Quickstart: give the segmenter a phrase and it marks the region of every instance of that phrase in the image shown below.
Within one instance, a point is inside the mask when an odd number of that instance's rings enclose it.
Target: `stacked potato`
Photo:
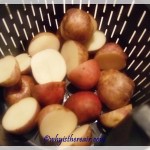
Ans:
[[[93,16],[81,10],[72,8],[68,10],[61,21],[60,27],[56,35],[50,32],[40,33],[33,38],[30,43],[28,49],[28,53],[21,54],[15,57],[11,56],[6,56],[0,60],[0,85],[4,87],[4,97],[9,107],[4,116],[2,122],[4,129],[9,132],[16,134],[23,134],[29,132],[38,124],[41,137],[49,136],[55,138],[57,134],[61,138],[66,137],[73,134],[73,137],[80,138],[92,138],[92,130],[89,123],[95,121],[97,118],[105,127],[114,127],[120,123],[132,110],[132,105],[128,104],[133,93],[134,87],[134,82],[125,74],[119,71],[125,68],[127,56],[119,45],[115,43],[106,43],[106,38],[103,32],[97,30],[97,23]],[[69,80],[72,85],[76,87],[78,91],[71,95],[63,104],[63,100],[66,90],[66,81],[65,76]],[[92,141],[84,142],[73,142],[62,142],[62,145],[90,145]],[[110,112],[102,113],[102,108],[103,104],[111,110]],[[91,54],[95,56],[92,59],[90,56]],[[96,93],[92,91],[95,89]]]

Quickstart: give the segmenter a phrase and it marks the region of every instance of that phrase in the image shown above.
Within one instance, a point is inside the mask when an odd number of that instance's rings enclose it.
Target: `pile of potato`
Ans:
[[[59,138],[67,137],[72,134],[77,138],[92,138],[92,130],[90,126],[90,123],[97,120],[103,125],[111,128],[117,126],[132,110],[132,105],[129,104],[134,90],[134,82],[125,74],[119,71],[126,67],[127,57],[120,45],[113,43],[106,43],[106,39],[105,34],[97,29],[97,23],[93,16],[82,10],[72,8],[67,11],[62,20],[59,29],[56,34],[48,32],[44,33],[40,33],[33,38],[30,43],[28,49],[28,54],[24,53],[17,56],[7,56],[1,59],[0,60],[0,86],[4,86],[4,97],[8,108],[2,119],[2,125],[5,130],[11,133],[18,134],[23,134],[29,132],[37,125],[41,136],[43,138],[48,135],[54,139],[58,133]],[[63,103],[64,96],[66,92],[66,77],[79,91],[73,94]],[[73,142],[62,142],[61,145],[90,145],[92,142]],[[104,104],[110,111],[108,112],[102,112]],[[96,93],[91,90],[96,88]],[[93,58],[90,58],[92,53]]]

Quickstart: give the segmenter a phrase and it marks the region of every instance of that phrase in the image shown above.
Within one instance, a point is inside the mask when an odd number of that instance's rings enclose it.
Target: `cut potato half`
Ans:
[[[108,43],[106,44],[101,48],[99,50],[96,54],[95,59],[99,64],[100,69],[106,70],[111,69],[121,70],[121,69],[125,68],[126,64],[127,55],[123,52],[123,50],[118,44],[114,43]]]
[[[83,45],[76,41],[70,40],[68,41],[66,41],[63,45],[61,51],[61,53],[64,58],[66,62],[67,68],[67,74],[72,70],[78,66],[80,66],[78,65],[86,61],[87,59],[88,61],[88,53],[86,49]]]
[[[57,51],[52,49],[46,49],[48,50],[44,50],[34,55],[31,60],[31,67],[33,75],[36,81],[40,84],[44,84],[50,82],[58,82],[63,80],[66,74],[66,64],[64,59],[61,54]]]
[[[128,105],[115,110],[111,111],[107,113],[105,113],[99,116],[99,119],[102,124],[107,127],[111,128],[115,127],[128,115],[132,112],[132,104],[130,104]]]
[[[84,124],[86,125],[83,125],[79,127],[68,136],[68,141],[64,142],[61,143],[60,146],[90,146],[92,142],[92,130],[89,124]],[[77,139],[78,137],[78,141]]]
[[[18,83],[20,79],[20,71],[19,66],[15,58],[16,57],[11,56],[7,56],[1,59],[0,60],[0,86],[9,87],[14,85]]]
[[[52,49],[59,50],[60,46],[60,43],[58,38],[55,34],[48,32],[45,32],[37,34],[33,39],[32,39],[28,48],[28,52],[30,56],[32,56],[36,54],[36,53],[46,49]]]
[[[61,105],[55,104],[53,104],[46,107],[40,112],[38,121],[39,129],[40,133],[43,138],[48,135],[49,136],[52,138],[56,138],[57,133],[59,138],[67,137],[75,129],[77,125],[77,118],[75,114],[70,110],[66,108]]]
[[[95,31],[92,37],[88,42],[86,45],[87,48],[89,52],[92,52],[96,51],[102,47],[106,42],[106,37],[104,33],[100,31],[96,30],[98,31]]]
[[[28,74],[30,72],[31,68],[30,65],[31,67],[30,63],[31,65],[31,58],[27,53],[23,53],[21,54],[17,56],[16,55],[17,62],[18,62],[21,73],[22,74]]]
[[[28,132],[34,128],[37,122],[37,116],[40,110],[40,107],[38,103],[34,98],[30,97],[26,98],[25,98],[11,106],[12,107],[9,107],[4,116],[2,120],[2,125],[5,130],[11,133],[18,134],[23,134]]]

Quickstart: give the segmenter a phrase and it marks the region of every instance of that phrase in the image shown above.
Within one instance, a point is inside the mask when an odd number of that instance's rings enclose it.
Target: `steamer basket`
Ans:
[[[30,41],[37,33],[42,32],[50,31],[51,32],[56,32],[60,24],[60,22],[64,14],[68,9],[73,7],[82,9],[92,14],[96,19],[98,23],[98,29],[104,32],[107,38],[107,42],[115,42],[120,44],[124,48],[124,52],[128,55],[127,66],[123,71],[129,75],[135,82],[136,86],[134,94],[131,100],[134,106],[138,106],[150,100],[150,11],[147,5],[139,5],[132,3],[131,5],[127,4],[85,4],[57,4],[53,3],[51,4],[39,4],[41,5],[33,4],[21,4],[17,5],[13,4],[11,5],[5,4],[7,5],[1,4],[0,7],[0,58],[10,54],[15,56],[26,51],[28,47]],[[0,145],[45,145],[40,142],[38,134],[36,129],[31,133],[27,135],[21,136],[16,136],[6,133],[0,125]],[[107,137],[109,134],[109,130],[104,128],[96,122],[91,124],[94,131],[93,137]],[[2,88],[0,88],[0,116],[2,117],[5,111],[6,107],[4,101],[2,92]],[[95,143],[95,145],[103,145],[103,143]],[[4,70],[5,72],[5,65]]]

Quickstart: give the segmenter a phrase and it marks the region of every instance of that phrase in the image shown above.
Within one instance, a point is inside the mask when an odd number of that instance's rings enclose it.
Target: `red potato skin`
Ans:
[[[78,118],[78,124],[81,124],[86,123],[92,121],[93,121],[100,115],[102,107],[101,103],[98,97],[93,93],[88,91],[83,91],[85,92],[79,92],[74,94],[70,96],[64,105],[66,107],[73,111],[77,116]]]
[[[37,99],[42,106],[44,106],[52,104],[61,104],[63,102],[63,98],[65,93],[65,82],[50,82],[50,83],[35,85],[33,89],[32,90],[32,96]]]
[[[33,78],[29,76],[25,75],[22,75],[20,80],[19,83],[13,86],[5,88],[4,91],[4,97],[6,101],[6,102],[9,106],[15,103],[24,98],[32,96],[31,95],[31,91],[35,84],[35,82]]]
[[[89,60],[83,63],[70,72],[67,77],[68,77],[68,78],[71,82],[74,85],[78,88],[84,90],[88,90],[92,88],[97,85],[99,79],[100,73],[100,71],[98,63],[93,59],[92,59],[90,60]]]

